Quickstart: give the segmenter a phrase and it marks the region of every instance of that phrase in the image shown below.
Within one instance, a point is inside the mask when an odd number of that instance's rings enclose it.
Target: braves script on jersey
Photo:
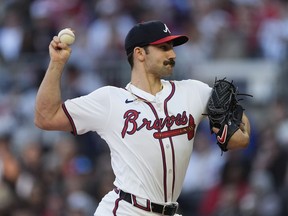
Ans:
[[[89,131],[95,131],[106,141],[110,148],[111,154],[112,167],[116,178],[114,182],[115,186],[140,198],[144,198],[156,203],[175,202],[180,194],[185,174],[193,147],[194,136],[198,125],[202,119],[206,109],[206,105],[212,89],[207,84],[194,80],[177,81],[169,82],[162,79],[163,89],[155,96],[141,90],[129,83],[125,89],[110,86],[101,88],[88,95],[66,101],[63,107],[73,126],[75,134],[82,134]],[[110,214],[105,211],[105,216],[112,215],[111,209],[117,208],[114,206],[109,206]],[[115,205],[115,200],[107,203],[105,205]],[[116,203],[120,206],[130,204],[123,201],[123,204]],[[103,202],[110,197],[105,197]],[[144,212],[143,215],[149,215]]]

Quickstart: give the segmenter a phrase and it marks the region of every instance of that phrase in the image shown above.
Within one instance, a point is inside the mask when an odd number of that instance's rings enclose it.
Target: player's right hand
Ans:
[[[70,47],[66,44],[65,43],[61,43],[59,38],[58,36],[54,36],[52,41],[50,43],[49,48],[49,52],[51,61],[60,63],[64,63],[65,64],[69,58],[72,51]]]

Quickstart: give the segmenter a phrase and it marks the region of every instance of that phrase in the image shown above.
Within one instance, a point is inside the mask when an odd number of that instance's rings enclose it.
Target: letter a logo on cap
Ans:
[[[164,24],[165,28],[163,31],[163,32],[167,33],[168,31],[171,35],[171,33],[166,24]]]

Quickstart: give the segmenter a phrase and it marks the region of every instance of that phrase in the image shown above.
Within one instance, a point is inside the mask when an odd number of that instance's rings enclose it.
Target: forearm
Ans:
[[[246,113],[243,113],[242,120],[242,122],[239,129],[233,134],[229,141],[227,148],[230,150],[234,149],[238,149],[247,147],[250,141],[250,124],[249,120],[245,114]]]
[[[61,62],[56,62],[50,61],[48,68],[40,86],[36,97],[35,110],[35,118],[34,120],[36,125],[41,128],[46,127],[56,115],[58,110],[61,109],[62,100],[61,95],[61,79],[63,68],[64,70],[65,63]],[[48,127],[43,129],[49,129]]]
[[[49,130],[54,130],[71,131],[72,129],[70,122],[63,110],[61,106],[62,105],[61,92],[61,78],[63,70],[65,65],[68,60],[71,53],[71,48],[66,44],[61,42],[57,36],[54,36],[52,41],[50,43],[49,48],[50,62],[43,80],[40,86],[36,97],[34,122],[36,126],[42,129]]]

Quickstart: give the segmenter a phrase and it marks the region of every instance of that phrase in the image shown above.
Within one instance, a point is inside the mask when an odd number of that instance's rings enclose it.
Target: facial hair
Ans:
[[[171,65],[171,67],[174,67],[176,63],[174,59],[168,59],[170,60],[165,60],[163,63],[163,65],[167,66],[165,65]]]

